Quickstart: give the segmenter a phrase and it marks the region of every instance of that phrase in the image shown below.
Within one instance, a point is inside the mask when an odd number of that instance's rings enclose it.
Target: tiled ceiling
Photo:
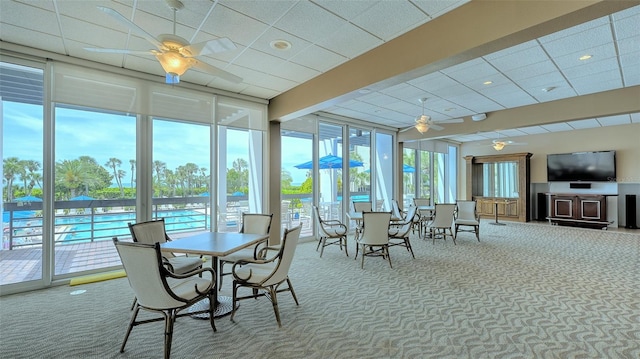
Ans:
[[[398,128],[410,127],[423,110],[418,99],[426,97],[424,110],[435,122],[640,85],[640,4],[627,9],[437,71],[333,104],[321,110],[328,113]],[[467,0],[391,0],[381,1],[359,0],[283,0],[273,1],[251,0],[183,0],[184,8],[176,12],[176,34],[194,43],[227,37],[237,45],[236,50],[198,57],[203,61],[243,78],[238,85],[195,70],[188,70],[180,80],[264,99],[271,99],[409,31],[466,4]],[[153,56],[89,52],[85,48],[112,48],[134,50],[150,50],[151,44],[96,8],[102,6],[113,8],[150,34],[156,35],[173,32],[173,12],[164,0],[77,1],[73,0],[0,0],[0,48],[11,43],[156,75],[159,81],[164,81],[164,71]],[[625,114],[617,116],[494,131],[448,136],[453,140],[461,142],[634,123],[640,123],[639,114]],[[273,40],[287,40],[292,47],[284,52],[269,45]],[[582,61],[577,58],[586,54],[592,55],[590,59]]]

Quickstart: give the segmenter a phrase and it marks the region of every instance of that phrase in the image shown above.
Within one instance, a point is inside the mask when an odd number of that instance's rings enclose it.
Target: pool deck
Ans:
[[[104,240],[86,243],[64,244],[56,243],[55,252],[55,276],[63,276],[95,269],[108,268],[121,265],[119,256],[111,240]],[[0,285],[37,280],[42,279],[42,249],[39,245],[31,247],[23,247],[11,250],[0,250]],[[310,227],[303,227],[303,236],[310,236],[312,232]],[[194,233],[182,233],[170,235],[175,239],[193,234]]]

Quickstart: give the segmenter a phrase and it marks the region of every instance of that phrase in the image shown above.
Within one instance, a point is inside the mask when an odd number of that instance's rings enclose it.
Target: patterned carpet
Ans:
[[[290,276],[301,304],[297,307],[288,292],[279,296],[283,327],[278,329],[269,300],[243,301],[233,324],[226,316],[217,320],[218,332],[213,333],[206,321],[182,317],[174,327],[172,358],[540,358],[640,358],[640,232],[616,232],[552,226],[534,223],[509,223],[505,226],[493,226],[483,220],[480,243],[469,233],[460,234],[456,246],[451,242],[412,239],[416,260],[402,247],[391,248],[393,270],[381,258],[366,258],[364,271],[353,257],[355,252],[352,240],[348,259],[337,247],[328,247],[320,259],[314,242],[300,243]],[[132,296],[126,278],[74,287],[66,286],[0,298],[0,353],[7,358],[158,358],[162,356],[162,323],[135,327],[123,354],[118,352],[129,319]],[[230,294],[230,280],[222,287],[222,294]],[[69,295],[75,290],[87,290],[83,295]]]

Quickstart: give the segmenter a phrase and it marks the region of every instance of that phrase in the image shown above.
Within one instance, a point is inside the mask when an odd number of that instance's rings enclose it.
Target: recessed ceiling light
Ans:
[[[585,55],[584,55],[580,57],[579,56],[579,60],[583,61],[592,58],[592,55],[587,54]]]
[[[492,81],[486,81],[482,83],[485,85],[489,85],[493,83]]]
[[[364,88],[357,91],[361,94],[367,94],[371,93],[371,90],[367,88]]]
[[[292,45],[291,44],[291,43],[285,40],[275,40],[270,42],[270,46],[274,49],[278,50],[283,51],[290,49]]]

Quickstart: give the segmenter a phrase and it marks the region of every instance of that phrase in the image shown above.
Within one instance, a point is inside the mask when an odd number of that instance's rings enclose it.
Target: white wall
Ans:
[[[640,202],[640,122],[636,124],[613,126],[599,128],[567,131],[544,134],[515,137],[508,139],[527,145],[507,146],[500,152],[496,151],[490,146],[491,140],[463,143],[460,149],[458,187],[458,198],[466,198],[466,164],[464,157],[470,155],[476,156],[497,154],[529,152],[533,154],[531,158],[531,186],[532,219],[536,218],[536,193],[541,192],[555,191],[558,185],[554,184],[555,188],[551,188],[547,182],[546,154],[591,151],[616,150],[617,185],[607,185],[606,192],[610,193],[614,192],[619,195],[612,204],[612,214],[617,212],[617,220],[618,226],[626,226],[624,194],[634,194],[638,197],[636,203]],[[636,222],[640,224],[640,212],[638,209]],[[591,192],[603,184],[594,183],[594,188]]]

